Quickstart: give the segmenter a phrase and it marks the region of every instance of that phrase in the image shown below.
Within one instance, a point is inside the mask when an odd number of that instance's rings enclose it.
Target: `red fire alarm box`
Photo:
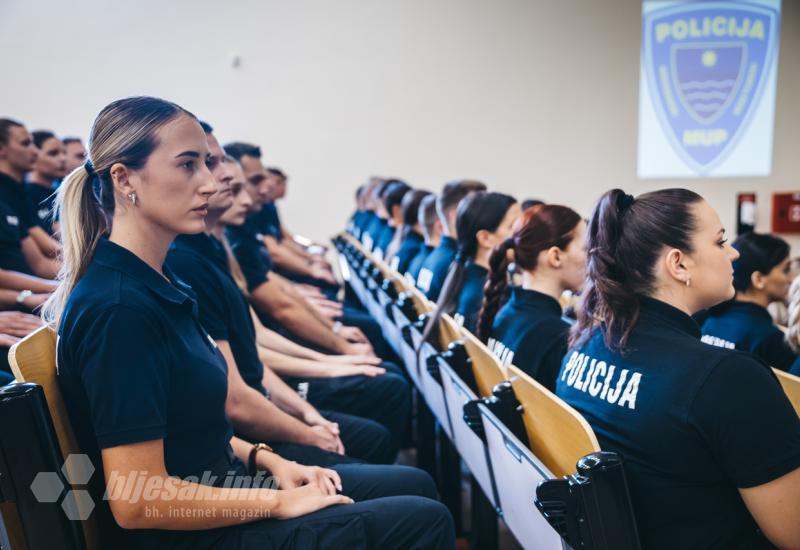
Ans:
[[[775,233],[800,233],[800,193],[773,193],[772,216],[772,231]]]

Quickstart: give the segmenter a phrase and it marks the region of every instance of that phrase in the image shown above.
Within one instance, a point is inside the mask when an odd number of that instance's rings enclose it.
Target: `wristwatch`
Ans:
[[[16,298],[16,303],[22,305],[26,299],[30,297],[34,293],[30,290],[23,290],[21,291],[20,291]]]
[[[255,476],[257,472],[257,468],[256,461],[258,451],[265,450],[271,452],[273,451],[270,446],[264,443],[255,443],[251,449],[248,460],[248,471],[251,476]]]

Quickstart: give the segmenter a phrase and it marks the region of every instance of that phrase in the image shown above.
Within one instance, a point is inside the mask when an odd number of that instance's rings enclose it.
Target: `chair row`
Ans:
[[[340,255],[341,273],[365,307],[381,325],[387,339],[404,362],[414,385],[441,428],[493,508],[524,548],[542,548],[633,549],[640,548],[621,457],[613,453],[602,452],[592,430],[581,415],[515,366],[504,367],[473,334],[459,326],[450,316],[444,315],[429,342],[422,342],[422,331],[434,307],[413,285],[368,252],[358,241],[345,233],[333,240]]]

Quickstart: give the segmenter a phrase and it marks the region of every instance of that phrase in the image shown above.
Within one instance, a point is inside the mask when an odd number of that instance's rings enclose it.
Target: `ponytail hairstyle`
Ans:
[[[113,165],[120,163],[131,169],[140,169],[159,144],[157,134],[163,126],[181,116],[197,117],[175,104],[158,98],[142,96],[122,99],[110,103],[97,116],[90,132],[88,161],[68,175],[57,191],[54,219],[59,219],[62,249],[62,266],[58,276],[59,286],[43,306],[42,315],[44,321],[54,327],[58,325],[69,295],[86,271],[93,258],[98,243],[102,236],[110,231],[115,205],[114,190],[110,170]]]
[[[497,230],[511,207],[517,202],[513,197],[501,193],[480,191],[466,197],[458,206],[456,224],[458,237],[456,256],[450,266],[434,311],[430,317],[423,333],[422,342],[426,342],[442,315],[452,313],[456,307],[463,283],[466,261],[474,259],[478,251],[477,233],[482,230],[493,232]]]
[[[737,292],[743,292],[749,290],[752,286],[752,273],[759,272],[766,276],[777,266],[783,262],[790,255],[790,248],[787,242],[781,238],[774,235],[749,232],[737,238],[732,245],[740,254],[738,259],[733,262],[733,286]]]
[[[676,188],[655,191],[643,194],[636,198],[619,189],[610,190],[602,196],[595,207],[587,227],[587,273],[578,320],[571,333],[570,346],[576,346],[586,341],[598,324],[604,327],[604,340],[607,347],[624,352],[628,339],[638,320],[640,309],[639,295],[648,295],[654,291],[656,260],[665,247],[675,248],[687,253],[693,253],[691,240],[698,224],[692,213],[692,206],[703,200],[701,196],[689,190]]]
[[[581,221],[580,215],[569,207],[558,205],[540,203],[524,211],[514,224],[512,235],[492,251],[489,260],[490,269],[481,310],[479,315],[476,332],[479,339],[487,343],[497,313],[507,299],[509,282],[509,266],[513,261],[521,270],[534,271],[537,266],[538,257],[540,253],[553,247],[566,249],[574,237],[574,231]]]

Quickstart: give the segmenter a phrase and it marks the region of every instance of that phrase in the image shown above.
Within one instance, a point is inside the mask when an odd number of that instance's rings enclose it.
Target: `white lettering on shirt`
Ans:
[[[503,343],[493,338],[488,339],[487,346],[493,355],[500,361],[502,365],[506,367],[513,363],[515,352],[506,347]]]
[[[9,225],[18,226],[19,224],[19,220],[17,216],[9,215],[7,215],[6,218],[7,222]]]
[[[616,377],[617,367],[590,357],[585,354],[574,351],[562,370],[560,380],[578,391],[586,393],[591,397],[600,399],[609,403],[635,410],[638,392],[643,376],[640,372],[633,371],[629,369],[621,369]],[[490,350],[493,342],[489,340]]]
[[[701,337],[701,341],[705,343],[713,346],[720,347],[728,349],[735,349],[735,343],[729,341],[718,337],[706,334]]]
[[[417,283],[418,288],[424,292],[428,292],[430,289],[430,285],[432,281],[433,273],[429,269],[425,268],[420,271],[418,276]]]

